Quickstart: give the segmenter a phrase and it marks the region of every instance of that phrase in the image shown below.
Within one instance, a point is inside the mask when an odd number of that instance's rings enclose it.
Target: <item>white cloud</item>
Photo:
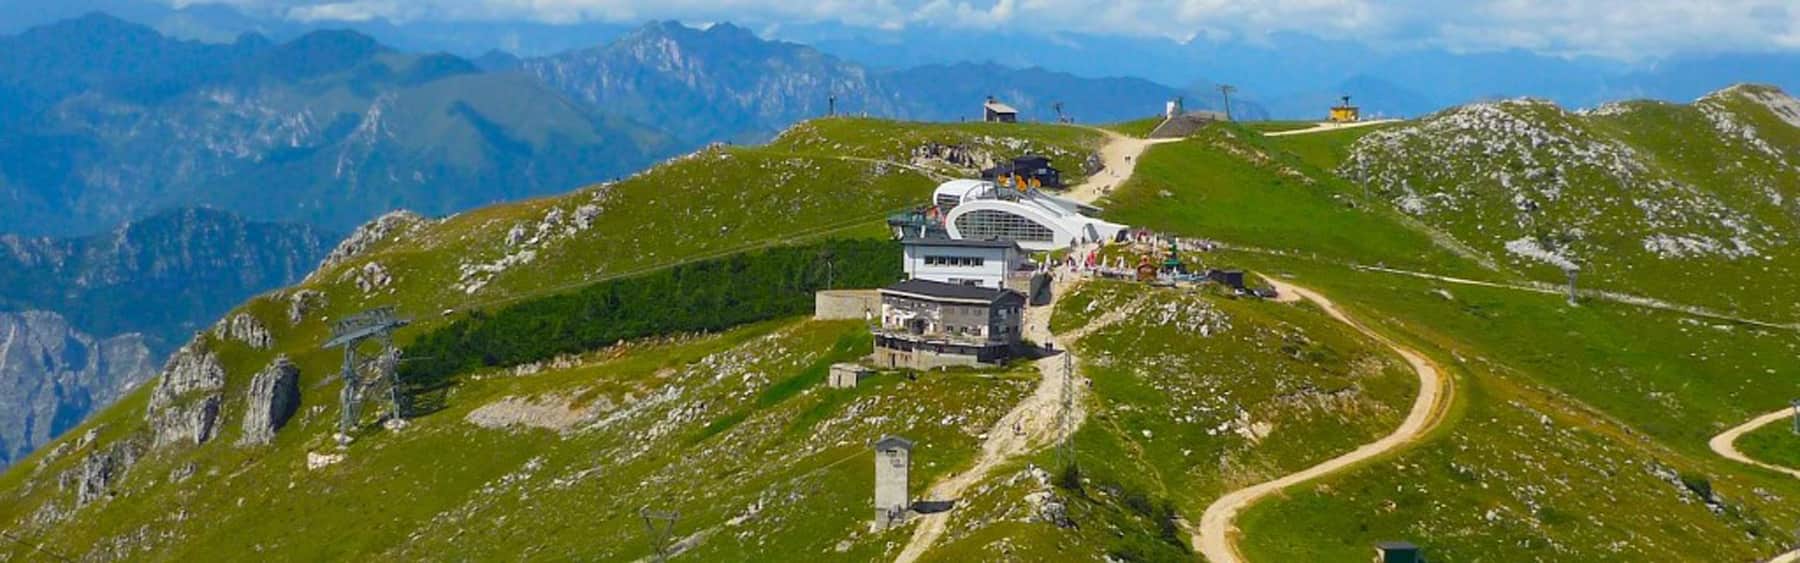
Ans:
[[[220,2],[256,8],[298,19],[529,19],[551,22],[595,20],[628,22],[649,19],[731,21],[765,25],[802,21],[834,21],[855,26],[892,29],[913,26],[940,26],[973,29],[1020,26],[1046,30],[1167,37],[1184,40],[1196,37],[1258,39],[1281,31],[1389,45],[1424,45],[1476,51],[1516,48],[1551,54],[1592,55],[1631,59],[1694,51],[1800,49],[1800,8],[1789,7],[1794,0],[1380,0],[850,0],[166,0],[179,3]]]

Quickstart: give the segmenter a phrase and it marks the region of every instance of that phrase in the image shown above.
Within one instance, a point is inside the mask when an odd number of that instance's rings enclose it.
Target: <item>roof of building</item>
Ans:
[[[949,300],[976,301],[984,303],[992,303],[1010,295],[1019,295],[1015,291],[1003,289],[947,283],[923,279],[909,279],[885,287],[880,291],[907,294],[923,297]]]
[[[898,436],[890,435],[885,435],[873,444],[876,449],[881,450],[891,449],[893,447],[899,447],[903,449],[912,450],[915,442]]]
[[[1019,112],[1011,106],[1001,102],[992,100],[985,102],[984,107],[987,109],[996,113],[1007,113],[1016,114]]]
[[[1376,544],[1377,548],[1387,551],[1414,551],[1418,550],[1417,546],[1408,542],[1402,541],[1384,541]]]
[[[989,239],[984,240],[917,237],[907,237],[902,240],[902,245],[915,246],[959,247],[968,248],[1004,248],[1019,249],[1017,242],[1009,240]]]

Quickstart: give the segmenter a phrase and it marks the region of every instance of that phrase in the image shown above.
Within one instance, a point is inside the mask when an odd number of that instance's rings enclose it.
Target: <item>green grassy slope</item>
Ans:
[[[1217,128],[1193,141],[1156,147],[1140,163],[1138,176],[1115,196],[1107,209],[1113,219],[1258,250],[1194,256],[1206,264],[1231,264],[1296,276],[1297,282],[1322,291],[1387,332],[1417,343],[1461,376],[1459,415],[1425,445],[1368,468],[1298,488],[1292,500],[1265,502],[1240,521],[1253,560],[1344,560],[1365,558],[1372,541],[1403,538],[1426,546],[1434,558],[1520,560],[1720,560],[1767,556],[1794,539],[1787,533],[1800,518],[1796,484],[1720,460],[1706,449],[1705,439],[1800,392],[1787,369],[1797,345],[1792,334],[1601,302],[1568,308],[1558,296],[1446,284],[1349,269],[1351,264],[1381,264],[1498,281],[1545,274],[1460,230],[1454,220],[1426,216],[1427,227],[1391,210],[1368,210],[1355,183],[1325,176],[1350,173],[1348,145],[1361,150],[1409,124],[1337,137],[1259,139],[1229,128]],[[1417,143],[1392,148],[1378,158],[1414,158],[1446,141],[1422,134]],[[1682,481],[1683,474],[1717,492],[1712,508]],[[1555,122],[1567,114],[1545,110],[1519,119]],[[1487,217],[1483,206],[1458,207],[1458,218]],[[1493,271],[1470,264],[1484,257],[1503,257]],[[1629,292],[1656,293],[1616,281],[1608,287]],[[1482,162],[1483,170],[1509,170],[1499,162]],[[1620,545],[1650,535],[1658,540]]]
[[[1459,373],[1458,392],[1464,405],[1439,438],[1375,466],[1298,488],[1289,499],[1261,504],[1242,520],[1248,551],[1259,560],[1336,559],[1363,554],[1375,540],[1404,539],[1426,546],[1437,559],[1630,561],[1743,560],[1769,555],[1794,539],[1789,532],[1800,519],[1800,484],[1719,459],[1704,446],[1709,436],[1767,409],[1779,398],[1800,391],[1793,379],[1778,374],[1792,356],[1793,335],[1716,327],[1685,316],[1596,302],[1570,310],[1557,296],[1452,285],[1290,260],[1244,257],[1267,271],[1284,271],[1394,333],[1416,340]],[[1711,504],[1681,481],[1705,479],[1715,496]]]
[[[438,220],[394,215],[357,232],[339,257],[294,288],[257,297],[233,311],[257,320],[274,342],[264,350],[205,332],[193,344],[216,355],[225,375],[221,389],[186,394],[174,403],[184,408],[215,392],[222,400],[217,436],[203,444],[150,447],[146,388],[0,477],[0,524],[16,535],[70,556],[150,550],[173,559],[185,554],[238,553],[260,546],[265,558],[311,560],[391,548],[410,558],[447,557],[448,537],[409,537],[410,531],[453,516],[445,511],[482,505],[484,488],[516,485],[521,472],[550,476],[567,467],[555,463],[599,463],[597,452],[668,431],[667,455],[722,456],[713,437],[793,423],[796,432],[737,439],[777,460],[757,479],[711,475],[730,487],[795,478],[829,461],[825,456],[859,449],[883,428],[815,429],[833,440],[823,448],[799,430],[843,414],[839,409],[874,409],[851,396],[820,402],[818,354],[859,327],[840,325],[778,329],[802,340],[762,342],[749,350],[775,364],[718,384],[688,403],[685,394],[629,416],[685,416],[693,419],[634,423],[630,434],[583,430],[567,441],[553,433],[483,431],[461,420],[468,413],[503,396],[549,397],[553,380],[566,383],[571,403],[599,404],[602,391],[612,398],[615,415],[683,386],[659,384],[664,374],[719,370],[711,358],[741,340],[779,328],[771,326],[657,348],[626,347],[608,359],[623,368],[577,368],[561,377],[476,376],[448,390],[441,406],[398,433],[371,424],[381,408],[371,407],[345,462],[315,471],[304,469],[309,453],[332,454],[338,386],[329,380],[342,362],[336,350],[321,350],[330,321],[373,306],[392,305],[415,323],[396,335],[401,344],[458,316],[653,268],[769,245],[828,236],[885,236],[881,220],[888,211],[923,201],[937,180],[879,157],[912,152],[879,131],[911,127],[865,120],[856,137],[830,141],[839,147],[720,147],[668,162],[633,177],[559,196],[484,208]],[[283,354],[300,367],[301,411],[271,446],[237,447],[250,376]],[[1000,130],[948,125],[929,134],[936,142],[1075,155],[1091,150],[1099,134],[1076,128],[1024,124]],[[614,534],[633,529],[617,520],[596,520],[575,505],[539,528],[583,531],[559,537],[561,554],[593,554],[609,548],[612,559],[643,556],[642,545],[616,545]],[[1010,404],[1006,395],[1024,384],[984,378],[916,383],[973,401],[959,418],[941,424],[979,426],[985,407]],[[112,459],[101,499],[78,504],[71,478]],[[911,429],[944,446],[937,469],[953,464],[958,436],[898,422],[895,431]],[[576,501],[650,492],[635,482],[608,483]],[[645,458],[634,470],[649,476],[671,458]],[[747,404],[762,390],[782,382],[784,390]],[[908,384],[870,389],[871,398],[894,392]],[[857,478],[834,469],[822,474],[831,479]],[[9,543],[0,552],[22,554],[23,544]],[[291,322],[296,302],[310,303]]]
[[[1578,262],[1586,284],[1786,322],[1800,317],[1800,256],[1793,233],[1800,231],[1800,118],[1776,113],[1795,101],[1774,89],[1744,86],[1713,93],[1690,105],[1638,102],[1615,104],[1573,114],[1546,102],[1522,100],[1469,105],[1361,137],[1338,171],[1354,178],[1360,161],[1378,198],[1537,279],[1559,283],[1563,274],[1533,247]]]
[[[1791,419],[1772,424],[1740,437],[1735,445],[1742,452],[1753,459],[1785,467],[1800,468],[1800,436],[1794,433]]]
[[[1453,249],[1436,244],[1430,231],[1407,224],[1391,212],[1357,205],[1353,186],[1257,134],[1223,124],[1203,130],[1190,140],[1151,147],[1138,164],[1132,179],[1100,203],[1112,220],[1189,236],[1203,237],[1228,243],[1331,257],[1337,259],[1474,274],[1480,270]]]
[[[944,560],[976,560],[1009,556],[1025,559],[1100,560],[1106,556],[1127,560],[1187,558],[1186,534],[1163,527],[1171,515],[1193,522],[1211,501],[1226,492],[1331,458],[1386,433],[1402,419],[1416,392],[1412,372],[1383,349],[1309,306],[1233,299],[1206,292],[1149,288],[1138,284],[1097,281],[1064,298],[1055,314],[1063,329],[1084,325],[1091,311],[1129,310],[1126,320],[1093,332],[1078,342],[1084,375],[1092,379],[1087,421],[1075,437],[1075,455],[1085,482],[1080,491],[1043,486],[1024,467],[969,503],[972,509],[955,514],[950,528],[970,530],[936,553]],[[1071,516],[1068,530],[1046,520],[1028,497],[1041,490],[1052,490]],[[1062,470],[1048,451],[1032,461],[1055,476]]]

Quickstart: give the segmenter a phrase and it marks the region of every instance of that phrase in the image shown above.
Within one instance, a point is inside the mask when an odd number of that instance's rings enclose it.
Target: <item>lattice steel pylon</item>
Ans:
[[[365,394],[381,383],[387,385],[393,416],[400,419],[405,416],[396,369],[399,353],[393,344],[392,332],[411,322],[396,315],[392,307],[382,307],[361,312],[335,322],[331,330],[332,337],[323,347],[328,348],[343,348],[345,354],[341,377],[343,386],[340,392],[341,410],[338,437],[340,445],[348,443],[349,434],[355,427],[361,416],[361,408]],[[359,347],[370,340],[379,344],[380,350],[374,358],[372,373],[366,378],[359,375]]]
[[[652,544],[657,562],[666,562],[670,554],[670,541],[679,513],[675,511],[657,511],[644,506],[639,511]]]

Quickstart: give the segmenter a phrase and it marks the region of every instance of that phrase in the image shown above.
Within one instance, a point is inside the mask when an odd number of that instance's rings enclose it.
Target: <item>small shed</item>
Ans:
[[[984,122],[1013,123],[1017,122],[1018,111],[1011,106],[1001,102],[992,96],[988,96],[984,104]]]
[[[872,376],[872,371],[860,365],[852,363],[837,363],[831,365],[829,371],[829,387],[834,388],[855,388],[862,380]]]
[[[1375,544],[1376,555],[1373,563],[1424,563],[1425,561],[1418,547],[1408,542],[1400,541],[1388,541]]]

